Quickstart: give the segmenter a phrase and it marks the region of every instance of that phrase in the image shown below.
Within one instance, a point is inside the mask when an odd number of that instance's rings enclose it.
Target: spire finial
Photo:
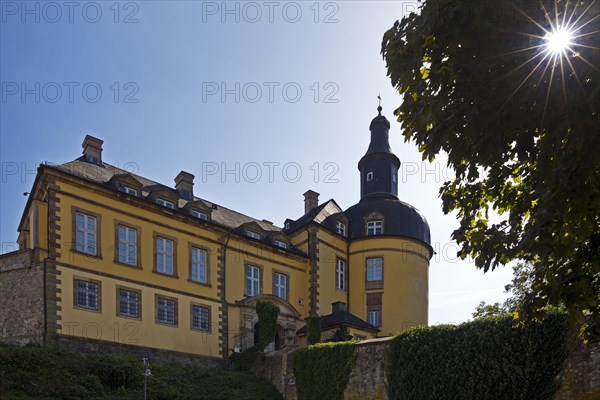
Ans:
[[[381,100],[382,100],[379,92],[379,95],[377,97],[379,101],[379,105],[377,109],[379,114],[380,117],[381,115],[382,108],[381,105]]]

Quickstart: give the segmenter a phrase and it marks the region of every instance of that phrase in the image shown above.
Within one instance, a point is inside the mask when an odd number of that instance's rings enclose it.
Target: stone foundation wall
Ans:
[[[221,369],[226,367],[225,363],[222,359],[172,351],[145,347],[106,341],[83,338],[65,335],[56,335],[48,340],[70,351],[77,352],[95,354],[111,354],[126,355],[141,359],[148,352],[150,357],[150,362],[154,362],[212,369]]]
[[[28,344],[42,344],[44,328],[44,300],[43,263],[33,263],[34,252],[30,250],[23,250],[0,255],[0,342],[23,345]]]
[[[351,373],[349,381],[344,394],[344,399],[353,400],[388,400],[386,384],[387,380],[386,372],[387,368],[387,358],[389,346],[389,342],[392,338],[364,340],[356,345],[357,361],[355,367]]]
[[[559,388],[553,400],[591,400],[600,399],[600,343],[596,343],[585,347],[581,344],[569,358],[565,368],[558,378],[560,382]]]
[[[359,343],[356,348],[357,356],[357,363],[351,374],[344,395],[344,400],[387,400],[386,375],[388,348],[388,343],[391,338],[367,340]],[[581,344],[570,356],[561,375],[557,377],[560,383],[554,400],[595,400],[600,399],[600,342],[586,347]],[[257,375],[269,380],[284,396],[285,400],[297,400],[295,381],[293,377],[293,353],[285,353],[273,352],[258,361],[254,371]]]

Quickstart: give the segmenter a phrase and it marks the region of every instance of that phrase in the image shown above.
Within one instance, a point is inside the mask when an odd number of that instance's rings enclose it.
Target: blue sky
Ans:
[[[433,163],[423,163],[415,145],[403,141],[401,130],[392,113],[402,100],[392,89],[380,52],[382,34],[405,12],[416,9],[415,1],[259,2],[149,1],[137,2],[18,2],[0,1],[0,79],[2,87],[0,106],[0,153],[2,169],[0,188],[1,252],[14,251],[18,223],[39,162],[61,163],[80,157],[83,137],[89,133],[104,140],[104,160],[170,186],[180,169],[195,174],[195,195],[255,217],[270,220],[280,226],[286,218],[298,218],[303,212],[303,193],[310,188],[320,193],[321,202],[333,197],[344,210],[359,201],[359,176],[356,164],[369,145],[369,123],[376,114],[377,94],[382,93],[384,113],[391,122],[390,143],[401,161],[399,198],[419,208],[430,222],[435,251],[430,270],[430,324],[467,321],[479,301],[503,301],[503,286],[511,280],[509,267],[483,275],[471,262],[456,260],[457,247],[449,238],[457,223],[454,217],[443,215],[437,189],[450,175],[442,157]]]

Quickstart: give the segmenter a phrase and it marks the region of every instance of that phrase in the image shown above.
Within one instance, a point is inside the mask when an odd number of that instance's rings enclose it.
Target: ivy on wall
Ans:
[[[298,400],[313,400],[317,399],[330,400],[342,400],[344,392],[349,380],[350,374],[356,363],[355,342],[333,342],[331,343],[318,344],[297,350],[293,353],[294,373],[296,381]]]
[[[256,301],[256,310],[258,317],[258,343],[255,344],[260,351],[264,350],[269,344],[275,340],[277,325],[277,319],[279,312],[279,308],[271,302],[261,300]]]
[[[313,315],[306,318],[307,324],[307,338],[309,344],[316,344],[321,342],[321,323],[320,325],[321,317],[319,316]]]
[[[555,378],[562,369],[569,352],[568,338],[570,338],[566,324],[566,318],[563,314],[553,313],[542,323],[513,328],[512,316],[503,316],[483,318],[456,326],[452,325],[429,327],[419,327],[399,335],[390,342],[388,373],[388,394],[390,400],[403,399],[473,399],[540,400],[551,399],[556,390]]]

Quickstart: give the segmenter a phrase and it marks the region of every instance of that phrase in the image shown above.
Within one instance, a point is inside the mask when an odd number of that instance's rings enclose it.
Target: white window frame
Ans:
[[[373,310],[369,311],[369,323],[374,326],[378,328],[381,326],[381,311],[379,310]]]
[[[118,189],[120,191],[130,195],[136,196],[138,195],[138,191],[135,189],[128,186],[121,185]]]
[[[204,220],[208,220],[208,218],[207,214],[204,213],[193,209],[191,211],[191,215],[197,218]]]
[[[260,240],[261,238],[260,234],[254,231],[247,229],[246,231],[246,235],[249,237]]]
[[[273,277],[274,281],[274,295],[283,299],[287,300],[287,295],[288,277],[284,274],[279,272],[275,272]]]
[[[75,298],[75,303],[77,307],[95,311],[99,310],[99,298],[100,287],[98,283],[88,281],[84,280],[76,279],[75,284],[76,289]]]
[[[274,240],[273,243],[278,247],[285,249],[287,248],[287,244],[285,242],[278,240]]]
[[[158,296],[156,304],[157,310],[156,318],[158,322],[162,324],[173,325],[177,325],[177,304],[176,300],[162,297]]]
[[[383,258],[379,257],[367,258],[367,265],[366,278],[367,282],[378,282],[383,280]]]
[[[190,263],[190,280],[200,283],[207,284],[208,282],[208,269],[207,265],[208,259],[208,252],[204,249],[192,246],[191,248]]]
[[[157,235],[155,239],[156,253],[156,270],[157,272],[169,275],[174,275],[174,248],[175,244],[173,240],[158,236]],[[171,245],[171,251],[169,252],[167,244],[170,243]]]
[[[383,235],[383,221],[381,220],[374,220],[370,221],[367,221],[367,236]]]
[[[374,174],[373,172],[368,172],[366,176],[367,183],[368,182],[369,182],[373,180]]]
[[[75,225],[76,229],[75,240],[75,249],[80,252],[92,255],[98,255],[97,241],[98,221],[96,217],[77,211],[75,214]],[[82,236],[83,241],[80,241],[80,233]],[[94,227],[90,227],[92,221]],[[79,216],[82,218],[81,224]]]
[[[245,268],[245,276],[246,296],[256,296],[260,294],[260,276],[261,272],[259,267],[253,265],[247,264]]]
[[[346,261],[338,258],[336,260],[336,289],[346,291],[346,276],[347,272],[346,265]]]
[[[160,198],[156,198],[156,203],[162,206],[172,209],[174,209],[174,204],[170,201]]]
[[[336,224],[336,233],[337,233],[343,236],[346,236],[346,225],[343,223],[339,221],[337,221]]]
[[[137,230],[133,228],[123,225],[118,225],[117,230],[117,242],[118,246],[117,251],[117,258],[119,262],[131,265],[137,265]],[[133,241],[130,237],[130,233],[133,233]],[[125,253],[123,254],[121,250],[123,245]],[[124,237],[121,235],[124,234]]]
[[[118,289],[119,299],[119,316],[134,318],[140,318],[140,297],[141,297],[139,292],[120,288]],[[122,295],[125,294],[125,296]]]
[[[192,322],[191,320],[192,329],[196,330],[205,331],[210,331],[210,311],[209,307],[193,304],[191,306],[191,316]]]

